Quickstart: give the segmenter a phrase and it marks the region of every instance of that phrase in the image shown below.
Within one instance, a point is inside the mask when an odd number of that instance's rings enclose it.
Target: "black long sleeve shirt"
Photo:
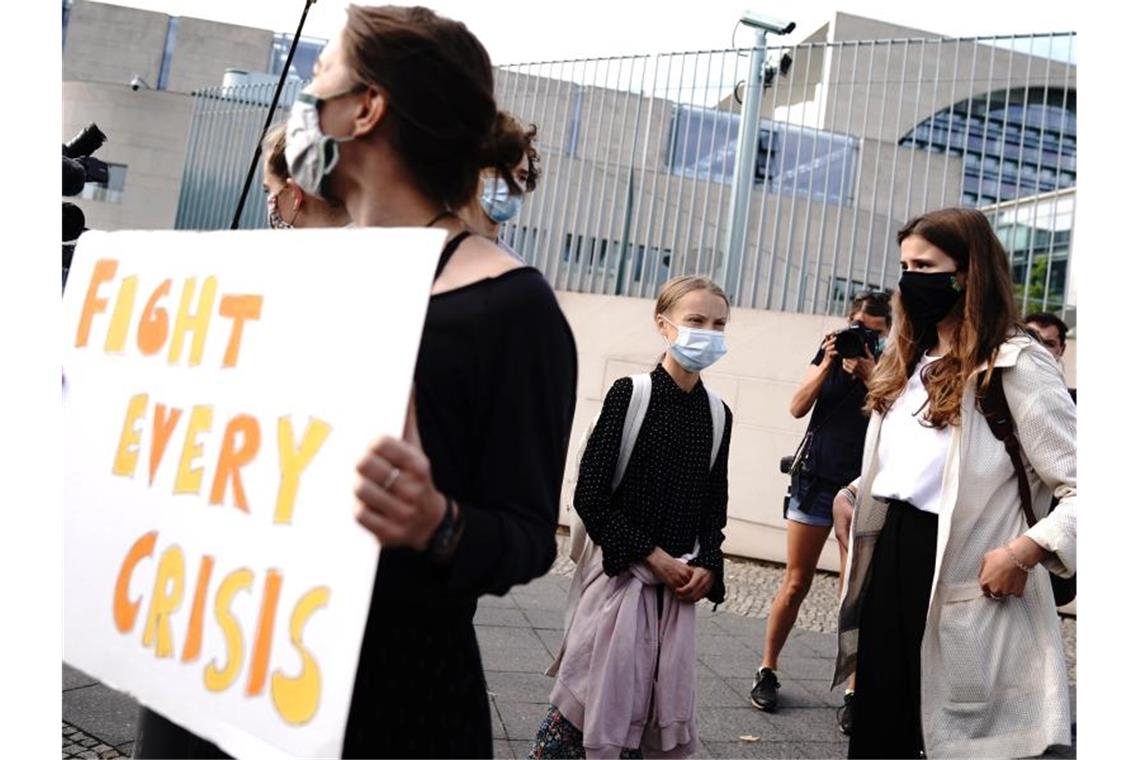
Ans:
[[[645,416],[621,483],[611,494],[612,480],[620,450],[622,430],[633,387],[631,378],[621,378],[610,389],[580,462],[574,505],[592,539],[602,548],[604,572],[615,576],[659,547],[676,558],[692,550],[699,537],[700,551],[691,564],[711,570],[716,578],[707,598],[716,603],[724,600],[722,545],[727,516],[727,464],[733,418],[726,404],[725,434],[711,470],[712,421],[707,394],[701,381],[689,392],[682,390],[660,364],[651,374],[652,392]]]
[[[577,355],[573,336],[549,285],[538,271],[528,266],[431,297],[415,372],[415,401],[419,432],[436,487],[459,504],[466,526],[449,565],[438,568],[423,554],[404,548],[381,549],[372,615],[379,609],[390,611],[392,602],[417,606],[459,606],[473,615],[477,596],[487,593],[501,594],[546,572],[553,563],[561,484],[577,392]]]

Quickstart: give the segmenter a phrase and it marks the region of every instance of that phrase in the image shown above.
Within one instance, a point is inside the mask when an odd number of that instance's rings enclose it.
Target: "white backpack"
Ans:
[[[611,492],[616,490],[623,477],[649,404],[651,393],[651,377],[648,373],[631,376],[633,391],[624,419],[620,450],[611,485]],[[570,556],[576,563],[580,562],[588,536],[584,525],[573,504],[573,497],[582,458],[601,412],[590,424],[578,444],[573,478],[570,482],[569,498],[570,502],[570,533],[571,537]],[[706,387],[713,428],[712,452],[710,458],[710,471],[714,464],[722,442],[725,424],[725,407],[719,397]]]

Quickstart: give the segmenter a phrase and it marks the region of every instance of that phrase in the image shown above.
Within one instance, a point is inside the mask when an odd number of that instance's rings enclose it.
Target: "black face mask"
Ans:
[[[903,271],[899,283],[900,297],[907,315],[919,337],[930,337],[934,336],[936,325],[945,318],[961,298],[964,291],[957,279],[956,273],[922,273],[915,271]]]

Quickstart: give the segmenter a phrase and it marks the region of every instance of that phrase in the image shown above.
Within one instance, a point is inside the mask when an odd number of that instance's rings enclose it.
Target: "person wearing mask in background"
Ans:
[[[537,127],[533,124],[523,132],[525,136],[524,153],[518,162],[505,174],[493,167],[485,169],[480,176],[480,192],[478,198],[465,206],[458,213],[461,219],[475,232],[497,242],[503,248],[521,261],[523,257],[500,238],[502,225],[517,217],[521,210],[525,197],[535,190],[541,171],[538,166],[540,158],[535,146]],[[514,119],[504,114],[501,118],[508,119],[512,122],[511,128],[523,129]]]
[[[523,266],[495,244],[469,232],[453,213],[475,197],[481,167],[513,168],[523,153],[524,135],[505,126],[494,99],[491,63],[483,46],[464,25],[423,8],[348,5],[345,29],[322,51],[309,86],[295,101],[287,128],[286,153],[290,175],[305,193],[341,201],[360,227],[437,227],[448,231],[425,317],[406,428],[378,439],[359,461],[356,518],[382,545],[343,743],[344,757],[491,757],[492,745],[489,700],[472,620],[479,595],[499,594],[545,573],[555,559],[558,500],[576,395],[576,351],[572,334],[549,285],[537,270]],[[146,710],[136,740],[136,757],[217,757],[217,748]],[[383,331],[422,328],[398,322],[373,326],[343,337],[350,350],[383,351]],[[340,508],[348,494],[329,493],[330,507]]]
[[[271,128],[263,142],[263,149],[265,156],[263,168],[263,188],[266,194],[268,226],[275,229],[318,227],[343,227],[351,222],[344,206],[304,192],[296,182],[290,178],[285,155],[285,124],[280,124]]]
[[[704,597],[717,604],[725,599],[722,546],[727,514],[727,469],[733,415],[725,404],[705,388],[699,373],[725,354],[724,332],[730,311],[725,291],[705,277],[683,276],[664,283],[655,306],[655,327],[668,349],[651,374],[618,379],[609,389],[580,461],[573,504],[589,535],[571,590],[572,613],[562,648],[549,673],[557,675],[549,709],[537,732],[531,757],[640,756],[690,757],[697,745],[695,603]]]
[[[1027,315],[1023,320],[1029,330],[1038,337],[1041,342],[1063,367],[1062,358],[1065,352],[1067,335],[1069,328],[1067,324],[1054,314],[1042,312]],[[1074,402],[1076,402],[1076,388],[1068,388],[1069,392]]]
[[[1037,341],[1018,328],[1008,258],[985,216],[975,209],[949,208],[915,217],[898,231],[902,272],[895,304],[893,336],[868,386],[866,409],[871,413],[861,476],[842,492],[856,501],[839,622],[835,686],[855,671],[858,682],[849,757],[1030,757],[1070,741],[1068,682],[1060,629],[1048,572],[1067,577],[1076,572],[1076,414],[1056,361]],[[1027,473],[1024,482],[982,411],[982,396],[988,405],[1004,395]],[[1032,528],[1023,510],[1022,489],[1034,516]],[[1054,495],[1060,501],[1052,514],[1047,511]]]
[[[794,476],[786,517],[787,523],[787,566],[767,619],[763,654],[750,695],[751,704],[762,711],[775,711],[778,706],[778,659],[812,583],[819,558],[833,526],[833,503],[839,489],[859,475],[867,420],[863,410],[867,385],[891,324],[890,294],[871,290],[854,296],[848,318],[849,325],[864,331],[858,340],[863,356],[843,359],[835,348],[838,331],[829,334],[820,346],[791,402],[790,413],[798,420],[811,410],[802,468]],[[849,732],[853,691],[849,688],[838,716],[841,731]],[[840,540],[840,566],[846,561],[846,536]],[[865,345],[865,336],[875,338],[875,350]]]

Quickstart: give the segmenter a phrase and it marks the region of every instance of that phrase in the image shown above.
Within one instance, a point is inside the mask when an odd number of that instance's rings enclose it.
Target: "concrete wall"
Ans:
[[[134,76],[140,76],[152,86],[156,85],[161,64],[168,19],[166,14],[92,2],[76,2],[70,12],[66,42],[63,53],[63,81],[77,80],[119,83],[124,89]]]
[[[188,92],[204,87],[221,85],[225,68],[237,68],[252,71],[266,71],[274,37],[271,31],[184,17],[180,17],[178,23],[168,85],[169,91]]]
[[[174,224],[193,102],[191,96],[175,93],[143,90],[135,92],[121,85],[71,81],[63,84],[63,113],[62,138],[65,142],[90,122],[96,122],[109,140],[95,155],[102,160],[127,166],[124,192],[119,202],[98,201],[75,198],[69,199],[84,210],[89,228],[106,230],[129,229],[172,229]]]
[[[778,472],[778,459],[793,452],[806,427],[808,418],[794,420],[788,412],[789,404],[824,333],[845,325],[842,319],[735,307],[726,332],[729,353],[703,375],[705,383],[727,402],[734,416],[729,464],[729,499],[725,551],[732,554],[781,562],[786,561],[786,536],[781,502],[789,479]],[[662,341],[653,326],[654,300],[557,291],[558,300],[574,332],[578,350],[578,397],[568,467],[573,467],[573,456],[581,436],[599,409],[610,384],[622,376],[652,370],[662,352]],[[838,547],[832,536],[825,547],[820,567],[838,571]],[[1070,385],[1075,384],[1076,341],[1070,341],[1066,354],[1066,375]],[[561,519],[566,525],[572,493],[564,482]]]

